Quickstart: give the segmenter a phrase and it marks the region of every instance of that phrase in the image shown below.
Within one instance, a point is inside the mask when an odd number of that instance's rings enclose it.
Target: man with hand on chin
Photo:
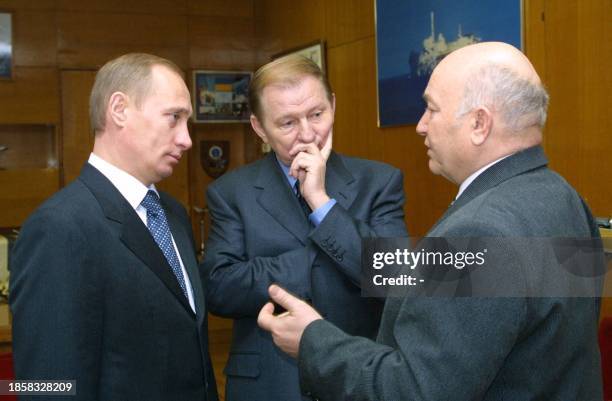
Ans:
[[[335,97],[324,74],[314,62],[299,56],[287,56],[264,65],[254,75],[249,92],[252,126],[257,135],[274,150],[263,159],[223,176],[209,186],[207,194],[212,223],[203,268],[207,277],[207,300],[212,313],[234,319],[233,337],[229,359],[225,371],[227,377],[226,400],[231,401],[242,400],[301,401],[297,368],[294,361],[275,348],[271,336],[257,326],[258,312],[269,301],[268,288],[272,283],[278,283],[312,304],[329,320],[350,334],[373,338],[377,330],[382,306],[378,300],[360,297],[361,239],[365,237],[390,237],[407,236],[403,211],[404,198],[402,173],[386,164],[343,156],[332,151],[332,135],[335,107]]]

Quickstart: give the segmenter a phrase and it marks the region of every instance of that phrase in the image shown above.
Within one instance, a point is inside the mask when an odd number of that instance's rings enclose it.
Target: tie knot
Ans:
[[[151,190],[149,190],[144,198],[141,203],[141,204],[147,211],[151,213],[156,214],[161,210],[161,205],[159,199],[159,198],[155,192]]]

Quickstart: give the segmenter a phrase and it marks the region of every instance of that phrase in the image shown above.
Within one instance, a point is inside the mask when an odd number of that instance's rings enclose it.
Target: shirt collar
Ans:
[[[148,187],[131,175],[108,162],[91,152],[88,162],[90,164],[102,173],[117,189],[134,209],[138,208],[148,191],[152,190],[159,196],[154,184],[152,184]]]
[[[468,186],[481,174],[486,170],[495,164],[508,157],[512,155],[506,155],[484,166],[473,173],[465,180],[461,183],[458,194],[456,195],[455,200],[458,199]]]

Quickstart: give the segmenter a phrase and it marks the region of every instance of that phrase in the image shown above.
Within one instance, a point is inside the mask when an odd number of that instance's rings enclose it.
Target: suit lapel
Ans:
[[[202,286],[197,263],[191,238],[186,231],[184,225],[180,223],[179,219],[164,203],[162,197],[162,204],[167,216],[170,228],[189,278],[193,292],[196,315],[200,324],[206,313]]]
[[[519,152],[495,164],[483,172],[470,184],[456,201],[448,208],[444,214],[438,221],[429,231],[431,232],[443,221],[479,195],[492,188],[513,177],[535,169],[545,167],[548,161],[541,146],[535,146]]]
[[[189,312],[194,314],[180,287],[176,278],[162,252],[155,242],[147,228],[131,206],[108,179],[92,166],[86,163],[82,170],[79,179],[87,186],[98,201],[107,218],[120,224],[120,238],[124,245],[134,253],[164,284],[168,289]]]
[[[275,155],[272,151],[261,164],[259,173],[254,186],[261,192],[257,199],[258,203],[278,222],[296,237],[304,245],[311,228],[309,222],[305,219],[297,199],[290,186],[276,159]],[[355,179],[345,166],[340,156],[332,152],[326,166],[326,189],[330,197],[335,199],[343,208],[348,209],[352,204],[356,196],[356,191],[352,189],[351,184]]]
[[[334,199],[347,211],[355,199],[357,192],[353,188],[352,184],[355,180],[351,173],[344,164],[340,156],[334,152],[332,152],[328,160],[326,168],[326,189],[330,198]]]
[[[260,193],[257,198],[257,202],[268,214],[299,240],[302,244],[306,244],[306,239],[310,230],[310,224],[305,218],[297,198],[290,187],[286,178],[277,161],[274,153],[270,152],[263,161],[260,166],[260,170],[254,186]]]

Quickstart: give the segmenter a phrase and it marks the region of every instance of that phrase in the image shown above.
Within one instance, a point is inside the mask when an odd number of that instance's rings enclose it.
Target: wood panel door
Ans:
[[[89,110],[89,95],[95,79],[96,71],[86,70],[65,70],[60,73],[61,85],[61,99],[63,132],[61,144],[62,173],[63,185],[67,185],[77,177],[82,166],[86,161],[93,147],[93,133],[90,127]]]

